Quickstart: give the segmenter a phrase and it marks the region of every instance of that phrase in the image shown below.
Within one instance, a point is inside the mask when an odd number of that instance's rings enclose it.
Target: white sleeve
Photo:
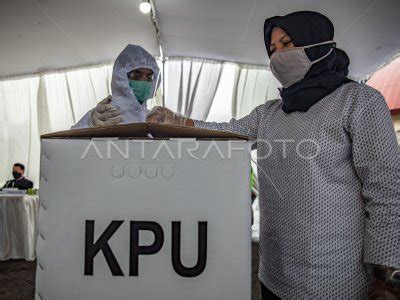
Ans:
[[[146,118],[150,113],[152,111],[150,110],[146,107],[143,108],[143,110]]]
[[[71,129],[86,128],[90,127],[89,124],[90,119],[92,110],[91,110],[87,112],[75,125],[71,127]]]

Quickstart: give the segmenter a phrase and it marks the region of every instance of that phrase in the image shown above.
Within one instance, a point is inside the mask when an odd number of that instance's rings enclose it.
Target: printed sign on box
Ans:
[[[178,127],[142,124],[116,126],[106,129],[88,129],[57,133],[42,137],[40,198],[42,206],[39,217],[38,266],[36,280],[36,299],[138,299],[142,300],[165,299],[177,300],[184,299],[250,299],[251,289],[251,233],[250,214],[251,208],[249,178],[250,168],[249,141],[233,134]],[[144,139],[149,132],[155,139]]]

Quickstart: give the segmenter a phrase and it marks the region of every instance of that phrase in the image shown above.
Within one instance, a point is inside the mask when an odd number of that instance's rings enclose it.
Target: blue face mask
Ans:
[[[129,80],[129,84],[131,88],[137,99],[141,104],[152,96],[151,93],[153,84],[152,83],[152,82],[147,81]]]

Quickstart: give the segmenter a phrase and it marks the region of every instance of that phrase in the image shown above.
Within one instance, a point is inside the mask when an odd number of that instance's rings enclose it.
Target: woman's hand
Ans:
[[[95,108],[91,113],[89,124],[90,127],[99,127],[116,125],[122,122],[121,113],[120,111],[111,105],[112,96],[108,96],[108,97],[99,102]]]
[[[177,114],[166,108],[165,107],[157,106],[158,107],[154,107],[145,120],[149,123],[160,123],[177,125],[184,126],[194,126],[193,120],[183,116],[184,115]]]

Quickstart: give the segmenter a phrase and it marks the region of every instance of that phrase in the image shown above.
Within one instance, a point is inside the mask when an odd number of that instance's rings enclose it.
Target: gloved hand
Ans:
[[[89,127],[99,127],[116,125],[122,122],[121,112],[110,104],[113,97],[109,96],[100,102],[99,102],[96,107],[92,110],[89,123]]]
[[[190,125],[186,123],[190,120],[190,119],[182,115],[175,113],[168,109],[164,107],[159,106],[155,106],[151,111],[145,120],[149,123],[160,123],[178,125],[185,126]]]

